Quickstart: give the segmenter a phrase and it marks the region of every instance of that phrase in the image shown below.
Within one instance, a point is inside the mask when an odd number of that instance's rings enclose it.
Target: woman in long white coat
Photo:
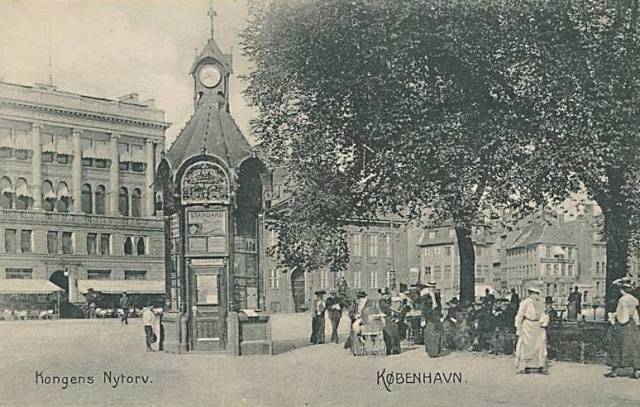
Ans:
[[[540,299],[540,289],[536,287],[530,287],[528,290],[529,297],[521,302],[515,319],[516,334],[518,337],[515,354],[516,358],[516,371],[518,374],[527,373],[534,369],[544,374],[548,374],[547,365],[547,344],[546,327],[548,324],[548,317],[545,313],[545,305]]]

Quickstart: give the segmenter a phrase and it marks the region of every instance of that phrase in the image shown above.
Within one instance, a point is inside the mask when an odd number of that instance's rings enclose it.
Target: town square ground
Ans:
[[[514,375],[513,358],[470,353],[454,353],[432,360],[419,348],[408,350],[399,355],[383,358],[354,357],[339,345],[300,346],[306,341],[301,337],[275,356],[256,356],[236,357],[206,354],[177,355],[160,352],[145,352],[143,328],[140,320],[131,320],[129,325],[120,325],[117,320],[63,320],[59,321],[16,321],[0,323],[0,349],[2,356],[0,383],[0,406],[265,406],[468,406],[524,405],[549,406],[640,406],[640,381],[627,378],[605,379],[606,366],[558,362],[551,363],[550,375]],[[273,333],[302,332],[298,319],[287,322],[296,324],[295,328],[280,327]],[[68,377],[66,386],[61,380]]]

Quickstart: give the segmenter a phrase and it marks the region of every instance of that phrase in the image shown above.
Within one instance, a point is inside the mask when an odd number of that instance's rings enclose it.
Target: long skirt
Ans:
[[[321,315],[314,315],[312,319],[312,332],[310,340],[311,344],[320,344],[324,343],[325,339],[325,318],[324,313]]]
[[[443,350],[444,340],[444,333],[443,324],[439,321],[428,321],[424,329],[424,338],[425,350],[427,354],[431,357],[439,357]]]
[[[640,330],[634,321],[630,321],[624,325],[616,324],[613,328],[614,330],[612,339],[611,348],[609,351],[610,356],[608,364],[614,368],[625,368],[632,367],[635,369],[640,369]]]
[[[522,325],[520,335],[517,342],[515,354],[516,358],[516,370],[523,370],[526,368],[546,368],[547,357],[546,334],[546,329],[540,326],[539,321],[530,321],[525,319]]]

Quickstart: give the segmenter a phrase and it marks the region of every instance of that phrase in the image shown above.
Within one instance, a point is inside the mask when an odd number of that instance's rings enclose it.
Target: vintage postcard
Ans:
[[[640,138],[640,16],[637,0],[551,0],[0,0],[0,351],[0,406],[496,406],[640,406],[640,211]]]

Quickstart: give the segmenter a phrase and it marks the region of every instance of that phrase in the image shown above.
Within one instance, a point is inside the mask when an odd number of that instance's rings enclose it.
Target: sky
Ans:
[[[203,49],[209,36],[208,0],[0,0],[0,80],[28,85],[49,80],[49,48],[51,52],[53,84],[60,90],[113,99],[131,93],[138,93],[141,100],[154,99],[156,107],[165,111],[165,120],[174,124],[166,131],[168,144],[173,141],[193,112],[193,82],[189,72],[198,48]],[[231,78],[230,104],[231,112],[243,133],[253,142],[249,129],[249,121],[255,114],[241,94],[245,83],[238,77],[249,72],[249,64],[242,54],[239,34],[247,24],[247,0],[212,0],[217,16],[214,21],[216,41],[225,53],[233,52],[234,72]]]

